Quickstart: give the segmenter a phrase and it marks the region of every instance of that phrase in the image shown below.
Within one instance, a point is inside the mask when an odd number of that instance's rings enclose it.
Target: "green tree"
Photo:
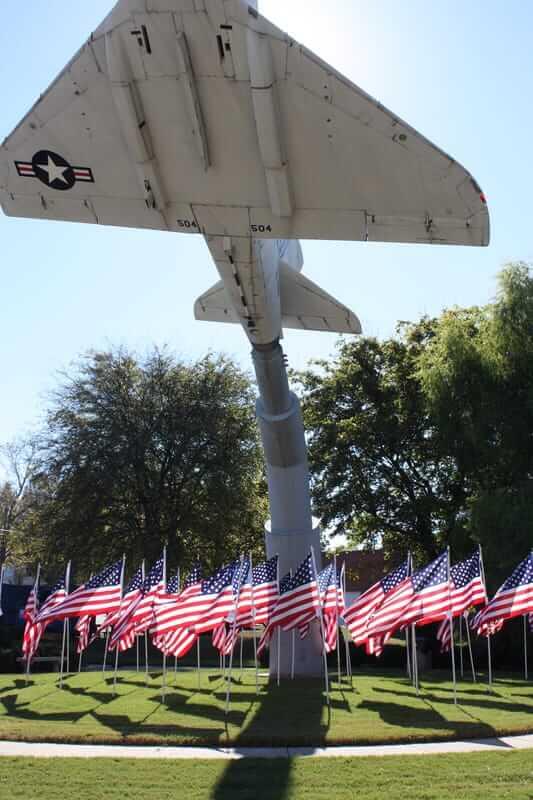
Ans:
[[[405,553],[409,549],[425,557],[431,556],[450,538],[457,527],[462,527],[462,511],[465,503],[466,481],[457,470],[453,459],[442,453],[417,375],[417,361],[421,352],[433,335],[434,321],[425,319],[417,326],[401,325],[398,337],[381,342],[367,337],[341,343],[335,362],[317,362],[314,368],[298,376],[304,395],[303,409],[306,425],[309,432],[310,462],[313,475],[313,494],[316,510],[325,525],[348,534],[352,542],[372,547],[383,541],[386,550]]]
[[[498,582],[533,545],[532,517],[533,509],[533,278],[527,263],[507,265],[499,277],[499,292],[496,301],[482,308],[456,309],[443,314],[435,328],[435,334],[419,358],[418,376],[440,439],[440,446],[468,477],[469,485],[467,520],[471,536],[484,545],[491,572]]]
[[[39,473],[34,482],[39,497],[28,525],[28,541],[41,543],[40,552],[47,565],[58,565],[72,558],[79,576],[125,552],[133,568],[142,557],[153,561],[167,544],[170,564],[186,566],[199,556],[209,568],[242,551],[261,547],[266,504],[262,465],[253,410],[253,393],[248,377],[226,358],[209,356],[189,365],[155,349],[143,360],[123,350],[88,354],[63,379],[53,396],[45,427],[40,436]]]

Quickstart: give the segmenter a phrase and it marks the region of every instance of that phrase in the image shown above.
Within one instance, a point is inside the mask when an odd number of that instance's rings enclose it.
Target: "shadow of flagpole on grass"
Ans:
[[[319,746],[324,744],[328,725],[328,710],[323,692],[324,686],[323,681],[313,679],[292,681],[285,679],[278,688],[274,680],[262,688],[258,700],[258,707],[251,716],[249,724],[241,731],[234,746],[236,750],[240,748],[267,747],[279,748],[281,756],[273,759],[249,758],[230,761],[222,776],[210,797],[213,800],[247,800],[252,797],[256,800],[283,800],[288,797],[292,765],[292,760],[286,757],[286,747],[296,743],[303,746]]]

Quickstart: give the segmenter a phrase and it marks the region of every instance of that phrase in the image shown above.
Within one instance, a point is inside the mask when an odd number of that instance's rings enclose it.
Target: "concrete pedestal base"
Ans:
[[[318,523],[311,532],[272,533],[268,527],[265,533],[267,557],[279,556],[280,579],[291,569],[295,570],[308,554],[311,546],[314,548],[318,571],[321,567],[320,544],[320,527]],[[297,630],[295,636],[295,677],[320,677],[323,673],[323,659],[321,653],[321,635],[318,620],[312,624],[308,636],[302,641]],[[280,632],[280,675],[285,678],[291,676],[292,662],[292,632]],[[277,677],[278,655],[278,634],[276,630],[270,644],[270,675],[272,681]]]

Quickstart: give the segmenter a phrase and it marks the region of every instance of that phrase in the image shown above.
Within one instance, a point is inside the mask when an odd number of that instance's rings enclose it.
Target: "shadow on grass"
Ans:
[[[325,703],[322,681],[299,679],[291,695],[291,703],[287,702],[287,680],[279,687],[272,682],[261,695],[261,702],[249,723],[239,735],[235,745],[235,749],[257,746],[271,746],[285,749],[290,739],[303,738],[316,747],[324,744],[328,726],[322,720]],[[285,800],[289,794],[292,760],[286,757],[281,757],[271,761],[245,759],[231,761],[213,792],[210,796],[211,800],[248,800],[251,796],[256,800]],[[264,775],[267,764],[266,780],[258,780],[258,775]],[[334,705],[345,706],[344,700]]]
[[[502,698],[495,694],[489,695],[485,691],[481,696],[477,695],[468,698],[466,702],[469,707],[475,707],[489,711],[504,711],[508,712],[512,707],[512,712],[531,714],[533,711],[533,703],[527,704],[517,703],[512,697]],[[454,699],[452,695],[443,696],[434,693],[429,689],[421,688],[421,693],[418,699],[423,702],[430,702],[443,705],[454,705]],[[411,693],[391,690],[382,688],[380,694],[391,694],[397,697],[404,696],[414,700],[414,695]],[[458,706],[461,707],[461,700],[462,690],[458,688]],[[405,713],[399,704],[394,704],[399,709],[400,713]],[[413,713],[415,716],[419,709],[413,709]],[[438,693],[442,690],[437,689]]]

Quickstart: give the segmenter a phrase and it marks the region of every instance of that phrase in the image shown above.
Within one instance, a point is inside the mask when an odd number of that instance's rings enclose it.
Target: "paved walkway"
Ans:
[[[366,746],[346,746],[319,748],[215,748],[81,745],[11,742],[0,742],[0,756],[18,757],[107,758],[148,759],[217,759],[228,760],[245,758],[344,757],[399,756],[428,754],[523,750],[533,748],[533,735],[520,736],[453,742]]]

